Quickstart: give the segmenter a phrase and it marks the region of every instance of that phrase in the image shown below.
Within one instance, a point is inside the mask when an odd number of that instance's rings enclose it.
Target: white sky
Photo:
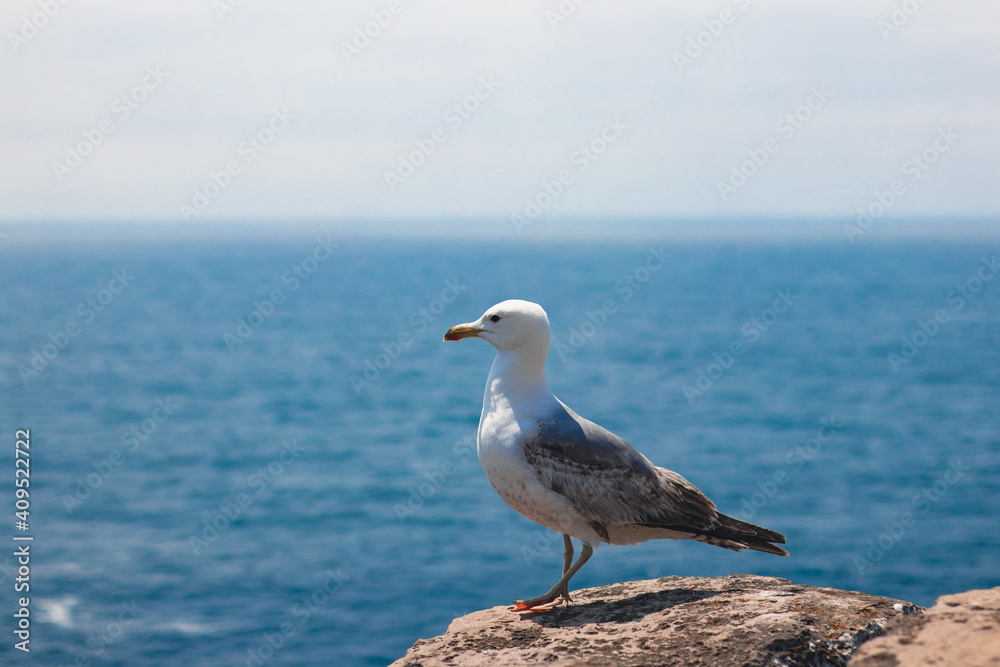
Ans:
[[[844,0],[586,1],[553,29],[546,14],[560,8],[558,0],[463,1],[397,0],[400,11],[349,64],[340,47],[389,2],[186,0],[166,2],[7,0],[0,10],[0,222],[70,220],[183,221],[180,204],[194,205],[194,191],[233,159],[240,171],[193,220],[488,217],[506,220],[566,169],[573,178],[542,215],[604,217],[853,216],[899,179],[905,189],[888,208],[886,219],[919,216],[997,216],[1000,212],[1000,4],[994,0]],[[448,139],[391,192],[384,175],[438,127]],[[778,151],[724,202],[717,185],[770,138]],[[58,177],[53,166],[107,118],[113,129],[78,166]],[[726,9],[731,20],[694,61],[680,71],[674,57]],[[617,118],[625,128],[582,173],[572,155]],[[277,108],[295,116],[250,163],[240,142],[266,128]],[[474,93],[482,76],[498,86],[457,129],[444,116],[449,108]],[[806,103],[814,86],[833,93],[791,137],[776,121]],[[120,98],[145,79],[148,67],[167,75],[124,119]],[[907,160],[929,148],[946,127],[954,137],[934,164],[916,172]],[[890,21],[895,7],[918,8],[897,31],[884,37],[878,21]],[[34,15],[43,28],[25,30]],[[236,5],[220,19],[217,7]]]

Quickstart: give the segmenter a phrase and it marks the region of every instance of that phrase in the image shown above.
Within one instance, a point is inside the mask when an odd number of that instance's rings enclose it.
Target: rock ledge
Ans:
[[[519,616],[503,605],[454,619],[444,636],[419,641],[391,667],[460,667],[538,665],[607,667],[770,665],[789,667],[844,666],[862,643],[880,634],[890,619],[921,611],[911,603],[862,593],[799,585],[784,579],[742,574],[713,578],[668,577],[573,591],[574,605],[543,613]]]
[[[934,605],[922,614],[891,620],[884,635],[866,644],[852,660],[851,667],[919,667],[929,666],[994,667],[1000,666],[1000,587],[990,589],[968,591],[960,594],[940,596]]]

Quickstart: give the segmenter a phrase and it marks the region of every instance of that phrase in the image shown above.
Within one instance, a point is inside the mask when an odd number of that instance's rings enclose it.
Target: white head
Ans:
[[[550,331],[548,318],[542,307],[535,303],[521,300],[506,300],[490,308],[476,321],[451,327],[444,337],[444,341],[453,341],[471,337],[478,337],[484,339],[502,353],[524,348],[536,354],[541,353],[543,359],[548,350],[550,339]]]

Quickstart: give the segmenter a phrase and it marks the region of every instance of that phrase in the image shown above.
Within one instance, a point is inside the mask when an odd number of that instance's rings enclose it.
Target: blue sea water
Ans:
[[[257,241],[189,240],[19,243],[14,233],[0,248],[0,436],[8,466],[0,502],[14,536],[13,448],[17,428],[31,431],[31,655],[13,649],[14,541],[0,555],[4,664],[85,665],[386,665],[419,638],[440,634],[454,616],[547,591],[561,567],[561,540],[511,511],[490,488],[471,448],[493,350],[483,340],[442,343],[443,331],[507,297],[538,301],[549,311],[555,347],[548,361],[549,386],[572,408],[623,436],[659,465],[680,471],[728,513],[785,533],[791,558],[722,550],[691,542],[655,542],[633,547],[603,547],[573,581],[575,589],[639,578],[748,572],[896,597],[927,605],[941,594],[1000,584],[1000,279],[990,280],[996,243],[969,241],[756,242],[650,240],[609,242],[392,241],[339,237],[333,228],[328,239],[292,234]]]

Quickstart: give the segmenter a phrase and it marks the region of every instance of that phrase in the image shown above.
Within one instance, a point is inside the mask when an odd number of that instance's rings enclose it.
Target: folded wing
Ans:
[[[562,409],[539,422],[539,436],[524,445],[524,456],[546,488],[569,499],[604,541],[612,543],[634,543],[656,538],[693,539],[736,551],[746,548],[782,555],[788,552],[770,543],[785,543],[784,537],[778,533],[733,518],[718,512],[713,502],[692,484],[675,472],[657,467],[627,442],[604,428],[578,415],[563,404]]]

